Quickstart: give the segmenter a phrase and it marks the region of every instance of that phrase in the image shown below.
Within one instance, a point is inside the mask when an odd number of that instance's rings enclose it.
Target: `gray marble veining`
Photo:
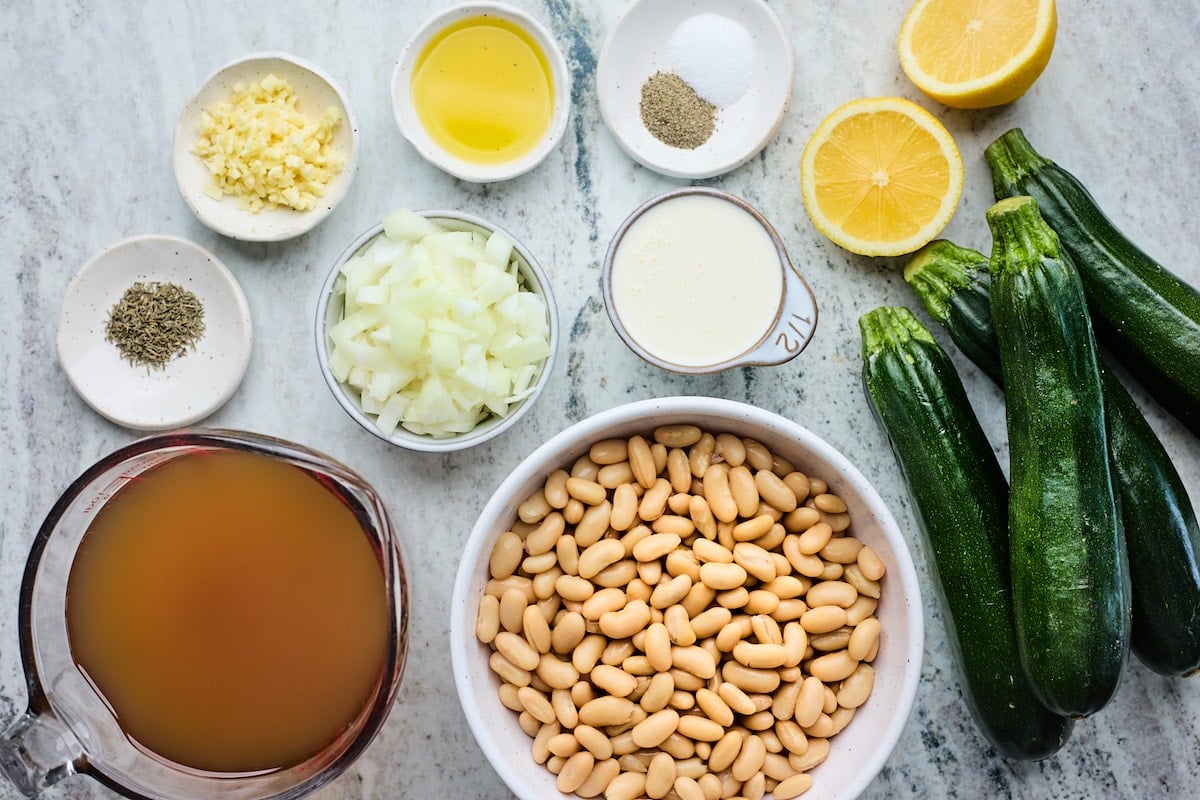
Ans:
[[[961,148],[968,176],[962,202],[944,236],[985,251],[990,245],[983,214],[992,198],[982,147],[1011,126],[1022,126],[1037,147],[1083,179],[1121,228],[1191,283],[1200,285],[1200,192],[1200,1],[1064,0],[1054,58],[1032,92],[1009,107],[978,112],[952,111],[921,96],[899,69],[893,42],[908,1],[772,2],[796,54],[796,79],[784,127],[759,157],[710,183],[748,198],[773,221],[818,297],[822,317],[812,346],[790,365],[695,378],[668,375],[641,362],[623,347],[608,323],[598,286],[599,266],[608,238],[631,209],[653,194],[680,184],[639,167],[623,155],[600,121],[592,78],[603,37],[622,7],[616,0],[513,0],[551,25],[573,73],[572,116],[564,143],[536,171],[500,185],[476,186],[453,180],[419,158],[392,123],[387,87],[394,58],[424,17],[443,4],[431,0],[298,0],[288,4],[196,2],[25,3],[7,0],[0,4],[0,72],[5,111],[0,120],[0,290],[9,311],[0,327],[0,464],[0,725],[25,708],[16,629],[17,592],[29,542],[57,495],[87,464],[138,435],[103,421],[72,392],[54,358],[54,332],[65,283],[87,258],[117,238],[155,232],[186,236],[219,255],[241,281],[254,315],[256,342],[247,378],[230,402],[206,422],[287,437],[327,452],[358,470],[384,494],[404,540],[413,585],[409,663],[397,704],[384,731],[353,769],[320,793],[323,798],[509,798],[474,743],[453,691],[444,636],[452,575],[473,518],[502,476],[540,441],[592,413],[631,399],[674,394],[707,394],[753,402],[809,427],[846,453],[876,485],[908,532],[925,587],[930,579],[894,461],[861,396],[857,316],[880,304],[917,305],[900,276],[901,261],[863,259],[844,253],[813,230],[801,205],[796,168],[805,140],[826,113],[854,97],[897,94],[919,102],[945,122]],[[495,220],[526,241],[551,276],[565,329],[559,366],[539,404],[518,428],[487,446],[456,455],[430,456],[393,450],[356,427],[326,392],[316,366],[310,324],[321,279],[342,246],[388,211],[401,207],[457,207]],[[282,245],[251,245],[220,238],[194,220],[176,190],[168,159],[171,134],[181,106],[205,74],[235,56],[281,48],[318,63],[343,83],[361,125],[360,169],[346,202],[314,232]],[[978,736],[964,706],[934,596],[926,594],[927,655],[916,707],[897,749],[865,798],[1188,798],[1200,796],[1200,679],[1167,679],[1131,661],[1113,704],[1081,723],[1061,754],[1035,765],[1001,759]],[[1200,498],[1200,444],[1138,390],[1134,391],[1194,495]],[[972,365],[952,350],[975,406],[1002,459],[1007,456],[1001,396]],[[70,778],[47,796],[102,799],[112,794],[84,778]]]

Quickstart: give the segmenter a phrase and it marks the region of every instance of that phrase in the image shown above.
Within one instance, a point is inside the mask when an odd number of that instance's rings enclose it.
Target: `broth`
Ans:
[[[158,466],[130,481],[98,513],[81,541],[70,572],[67,593],[67,625],[73,658],[105,699],[128,738],[163,759],[200,770],[229,773],[288,768],[319,752],[358,719],[383,676],[390,631],[387,589],[375,545],[350,507],[299,467],[251,452],[192,453]]]

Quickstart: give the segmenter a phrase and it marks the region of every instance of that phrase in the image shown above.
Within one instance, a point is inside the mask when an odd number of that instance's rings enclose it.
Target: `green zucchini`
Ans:
[[[997,202],[985,214],[994,239],[990,262],[992,312],[1002,365],[1010,457],[1009,533],[1016,628],[1022,661],[1034,691],[1048,708],[1071,717],[1085,717],[1103,708],[1117,690],[1129,649],[1131,593],[1125,545],[1112,479],[1095,342],[1079,277],[1052,229],[1043,221],[1034,198],[1017,196]]]
[[[1150,669],[1167,676],[1189,675],[1200,668],[1200,528],[1188,492],[1163,445],[1120,380],[1101,362],[1099,366],[1113,470],[1128,552],[1132,597],[1132,650]],[[990,312],[990,280],[987,256],[944,240],[936,240],[915,253],[903,273],[932,318],[946,329],[961,351],[997,383],[1002,385],[998,346]]]
[[[1047,710],[1034,695],[1025,678],[1018,655],[1010,589],[1007,535],[1007,483],[994,453],[976,419],[954,367],[926,329],[904,308],[879,307],[861,317],[864,384],[869,405],[890,441],[913,503],[914,515],[931,559],[931,572],[968,707],[981,732],[996,749],[1010,757],[1032,760],[1052,755],[1067,741],[1074,722]]]
[[[933,320],[945,328],[954,342],[965,355],[999,385],[1003,385],[999,352],[991,311],[989,261],[986,255],[943,239],[928,243],[913,255],[904,270],[903,277],[920,299]]]
[[[1079,271],[1099,340],[1156,400],[1194,434],[1200,437],[1200,292],[1163,267],[1124,236],[1104,214],[1083,184],[1068,172],[1036,152],[1019,129],[1009,130],[986,148],[985,157],[991,169],[996,199],[1017,195],[1030,195],[1038,201],[1043,216],[1057,234]]]

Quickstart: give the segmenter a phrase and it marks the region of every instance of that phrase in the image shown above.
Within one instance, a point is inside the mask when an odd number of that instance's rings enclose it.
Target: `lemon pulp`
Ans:
[[[891,110],[851,117],[840,123],[830,137],[830,144],[817,155],[814,165],[818,199],[825,214],[851,236],[866,240],[891,241],[915,236],[922,225],[936,213],[951,185],[949,166],[938,143],[930,133],[915,126],[909,117]]]
[[[963,180],[962,159],[950,134],[933,116],[915,104],[900,98],[867,98],[849,102],[830,114],[818,127],[807,144],[801,160],[801,185],[804,202],[816,228],[842,247],[861,255],[894,256],[914,251],[937,235],[948,224],[960,198]]]
[[[916,0],[900,28],[898,43],[901,66],[910,79],[927,95],[949,106],[960,108],[985,108],[1012,102],[1028,90],[1046,67],[1053,50],[1057,24],[1055,0]]]
[[[495,164],[511,161],[531,151],[548,131],[553,113],[553,80],[545,53],[526,30],[514,22],[492,16],[472,16],[449,25],[431,39],[416,60],[410,87],[417,115],[423,127],[436,144],[454,156],[474,163]]]

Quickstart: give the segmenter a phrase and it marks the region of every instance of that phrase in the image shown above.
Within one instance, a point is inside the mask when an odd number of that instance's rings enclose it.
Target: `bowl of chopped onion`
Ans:
[[[397,446],[419,451],[446,452],[477,446],[506,432],[527,412],[549,379],[556,356],[559,327],[557,310],[547,277],[530,252],[506,231],[474,215],[448,210],[400,210],[365,232],[341,253],[323,285],[316,312],[316,346],[324,380],[343,409],[368,432]]]

